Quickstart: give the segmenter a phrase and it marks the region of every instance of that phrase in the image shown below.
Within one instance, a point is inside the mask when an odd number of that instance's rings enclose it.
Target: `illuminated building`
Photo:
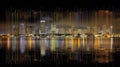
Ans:
[[[25,27],[24,23],[20,23],[19,30],[19,34],[21,35],[25,35]]]
[[[50,33],[50,29],[47,25],[45,28],[45,33],[48,33],[46,34]]]
[[[18,35],[19,33],[19,29],[18,31],[19,27],[18,25],[17,21],[18,23],[17,17],[18,13],[16,11],[12,13],[11,14],[11,24],[12,22],[11,26],[12,34],[14,35]]]
[[[58,34],[59,30],[60,29],[56,28],[56,32],[54,33]]]
[[[45,20],[41,20],[40,23],[40,29],[41,33],[45,33]]]
[[[89,32],[91,31],[89,26],[87,26],[87,33],[91,33]]]
[[[82,29],[78,29],[78,33],[81,34],[82,34]]]
[[[99,10],[98,13],[98,28],[99,26],[102,31],[103,29],[105,33],[107,29],[109,29],[112,24],[112,12],[108,10]],[[110,32],[109,30],[108,32]]]
[[[32,31],[33,27],[31,26],[27,26],[26,33],[28,34],[32,34],[32,33],[33,29]]]
[[[64,34],[64,28],[59,28],[58,34],[59,33],[60,34]]]
[[[51,24],[51,33],[55,33],[56,31],[56,25],[55,24]]]

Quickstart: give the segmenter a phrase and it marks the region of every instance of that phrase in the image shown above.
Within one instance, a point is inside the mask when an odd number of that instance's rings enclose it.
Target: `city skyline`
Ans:
[[[43,66],[44,64],[49,66],[50,65],[48,64],[57,66],[66,64],[71,65],[87,65],[91,64],[96,67],[103,66],[111,66],[113,67],[118,66],[120,58],[120,6],[119,2],[115,0],[113,1],[103,0],[105,1],[99,0],[94,1],[92,0],[62,0],[48,0],[50,1],[42,0],[28,0],[30,1],[24,0],[25,1],[19,0],[13,0],[5,1],[5,0],[0,2],[0,55],[0,64],[4,64],[10,66],[24,66],[38,65]]]
[[[105,29],[107,29],[111,27],[112,26],[114,34],[115,33],[119,33],[120,28],[119,28],[118,24],[119,25],[120,18],[119,11],[102,10],[86,11],[88,10],[84,11],[85,10],[78,11],[74,12],[76,11],[71,11],[61,12],[57,11],[53,12],[45,11],[47,12],[41,11],[27,11],[17,10],[13,12],[8,11],[6,12],[6,16],[5,23],[1,23],[1,33],[5,33],[7,32],[8,34],[11,29],[11,25],[12,26],[20,27],[19,26],[20,23],[24,23],[25,25],[25,29],[28,26],[38,27],[39,29],[40,21],[43,20],[45,21],[45,26],[49,28],[50,28],[50,26],[53,22],[56,26],[56,27],[60,28],[61,27],[65,28],[76,27],[77,29],[81,28],[82,29],[89,27],[95,27],[100,30],[104,28]]]

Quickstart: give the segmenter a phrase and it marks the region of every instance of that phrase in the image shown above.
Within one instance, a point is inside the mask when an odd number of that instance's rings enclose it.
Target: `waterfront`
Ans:
[[[7,64],[11,63],[20,64],[31,64],[37,62],[41,64],[65,64],[73,62],[75,64],[81,64],[98,63],[109,63],[118,62],[119,56],[117,59],[117,57],[119,54],[119,47],[120,49],[119,42],[120,38],[119,37],[113,38],[104,38],[98,37],[96,38],[92,37],[86,38],[74,37],[68,36],[60,37],[44,38],[39,38],[39,39],[35,37],[25,37],[21,36],[19,37],[6,37],[8,38],[2,37],[0,39],[0,45],[1,53],[2,53],[6,53],[2,56],[6,56],[5,57],[1,59],[1,63],[5,63]],[[2,52],[2,48],[4,51]]]

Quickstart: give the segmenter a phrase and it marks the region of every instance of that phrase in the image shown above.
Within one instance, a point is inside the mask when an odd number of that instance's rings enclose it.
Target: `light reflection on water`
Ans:
[[[12,52],[15,52],[16,50],[16,44],[17,46],[16,39],[17,41],[16,37],[12,37],[11,40],[12,44],[11,42],[12,50]]]
[[[23,41],[25,41],[24,38],[25,37],[20,37],[20,53],[23,54],[24,54],[25,50],[25,42]],[[29,45],[31,45],[30,42]],[[30,40],[29,39],[29,41],[30,41]]]
[[[45,54],[45,47],[48,45],[47,42],[43,42],[47,39],[41,39],[40,42],[40,47],[41,55],[44,56]],[[38,39],[38,41],[39,41],[39,40]],[[44,44],[45,44],[45,45],[44,46]]]
[[[22,37],[13,37],[5,39],[6,38],[1,39],[0,42],[3,45],[7,44],[6,48],[8,52],[9,57],[7,57],[7,61],[8,59],[14,61],[19,62],[21,56],[25,57],[27,61],[29,59],[35,59],[40,60],[41,55],[42,56],[46,56],[47,55],[47,51],[53,52],[57,54],[57,51],[62,51],[60,52],[68,54],[69,60],[72,60],[83,61],[81,62],[85,61],[85,62],[89,60],[90,59],[91,62],[106,63],[112,62],[113,58],[112,57],[112,53],[113,49],[114,39],[112,38],[100,38],[102,37],[94,38],[83,38],[77,37],[79,38],[75,37],[77,38],[69,37],[52,37],[51,39],[45,38],[41,38],[37,39],[39,38],[28,37],[24,37],[20,36]],[[86,55],[88,54],[92,56],[93,57],[88,58],[88,59],[84,59],[84,57],[88,57],[83,55],[85,54]],[[24,60],[23,60],[21,61],[24,62],[26,61]],[[11,51],[8,51],[9,50]]]

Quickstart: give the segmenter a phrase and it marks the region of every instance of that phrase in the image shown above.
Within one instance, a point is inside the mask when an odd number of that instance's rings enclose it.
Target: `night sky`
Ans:
[[[68,10],[77,11],[81,9],[86,10],[92,10],[105,9],[112,10],[116,9],[120,9],[119,2],[116,0],[111,0],[113,1],[109,0],[1,0],[0,5],[0,9],[1,7],[0,12],[0,21],[4,21],[5,19],[5,11],[9,10],[12,11],[19,9],[25,10],[29,9],[27,10],[31,9],[32,10],[36,10],[40,11],[38,10],[51,11],[57,10],[61,11],[59,10],[66,11]]]
[[[101,0],[2,0],[2,2],[0,2],[0,5],[2,9],[6,9],[10,10],[11,8],[14,9],[33,9],[40,10],[38,9],[47,10],[53,10],[57,8],[63,8],[64,10],[69,9],[75,10],[76,9],[81,9],[79,8],[84,9],[108,9],[119,8],[120,6],[119,7],[119,2],[116,0],[110,1],[112,0],[103,0],[105,1]]]

